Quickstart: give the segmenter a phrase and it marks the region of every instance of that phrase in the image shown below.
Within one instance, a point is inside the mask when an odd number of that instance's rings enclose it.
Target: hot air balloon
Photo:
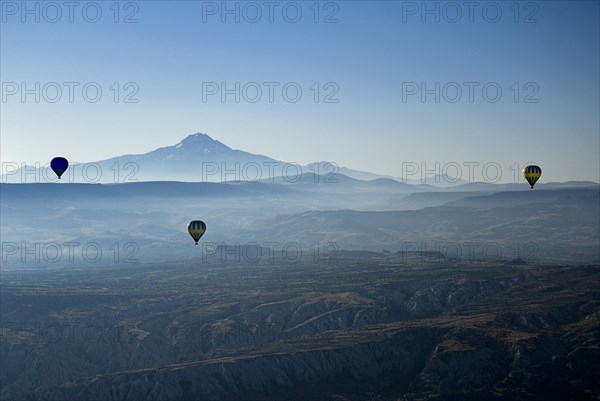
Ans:
[[[531,189],[533,189],[535,184],[538,180],[540,177],[542,173],[542,171],[540,167],[536,165],[527,165],[523,170],[523,174],[525,179],[527,180],[531,187]]]
[[[68,166],[68,160],[63,157],[54,157],[51,162],[50,165],[53,171],[57,174],[58,178],[59,179],[60,179],[62,174],[67,170]]]
[[[187,226],[187,230],[194,240],[196,245],[198,245],[198,242],[202,236],[203,236],[206,231],[206,226],[204,222],[198,220],[194,220],[189,222]]]

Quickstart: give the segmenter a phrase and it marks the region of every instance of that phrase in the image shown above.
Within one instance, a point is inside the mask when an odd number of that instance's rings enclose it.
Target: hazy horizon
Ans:
[[[145,178],[140,181],[158,181],[169,180],[185,182],[201,182],[217,176],[227,175],[228,169],[238,172],[222,179],[212,180],[213,182],[270,180],[275,177],[285,175],[294,175],[298,168],[303,167],[302,174],[312,173],[334,177],[340,175],[362,180],[370,180],[380,178],[390,178],[406,183],[450,186],[468,183],[505,184],[524,184],[524,179],[521,172],[526,163],[515,162],[510,165],[504,166],[494,161],[483,164],[475,161],[451,161],[443,163],[437,162],[433,164],[410,162],[403,162],[400,171],[395,175],[381,174],[371,170],[362,170],[354,169],[350,166],[341,166],[330,160],[316,160],[303,164],[293,160],[278,160],[265,153],[253,154],[242,149],[232,149],[225,143],[205,133],[199,132],[185,136],[180,142],[163,146],[144,153],[118,154],[103,160],[70,160],[71,168],[65,175],[65,183],[78,181],[72,174],[78,174],[73,171],[78,164],[86,168],[98,168],[95,163],[116,159],[122,161],[120,168],[126,165],[135,165],[135,173],[126,181],[113,178],[112,183],[137,181],[140,167],[136,160],[166,147],[177,152],[186,140],[200,136],[205,137],[228,148],[227,151],[243,151],[252,156],[265,157],[277,160],[277,165],[268,166],[271,162],[257,164],[262,170],[256,173],[249,173],[247,178],[243,173],[247,168],[254,169],[253,162],[238,157],[231,160],[229,155],[223,160],[218,159],[219,155],[211,155],[211,162],[206,162],[203,154],[188,162],[195,162],[190,171],[203,171],[197,178],[187,179],[191,174],[177,177],[177,174],[156,175],[152,178]],[[3,159],[0,173],[1,183],[14,183],[53,182],[57,180],[50,171],[49,160],[33,164],[19,163]],[[555,177],[544,169],[544,179],[541,185],[564,182],[589,182],[598,183],[598,181],[578,179],[563,181],[554,180]],[[153,161],[160,164],[165,163],[170,164],[173,154],[162,159]],[[309,166],[315,163],[326,163],[325,167],[316,169]],[[114,170],[115,166],[100,166],[100,170]],[[206,164],[216,165],[216,172],[210,173],[211,167]],[[49,171],[33,173],[35,167]],[[291,171],[286,174],[280,170],[288,166]],[[78,177],[85,182],[102,182]],[[187,149],[188,156],[191,149]],[[205,168],[208,172],[204,173]]]

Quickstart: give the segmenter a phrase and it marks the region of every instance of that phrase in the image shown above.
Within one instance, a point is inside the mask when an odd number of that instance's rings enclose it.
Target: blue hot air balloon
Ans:
[[[59,179],[60,179],[62,174],[67,170],[69,164],[68,163],[67,159],[63,157],[54,157],[51,162],[50,165],[53,171],[57,174],[58,178]]]

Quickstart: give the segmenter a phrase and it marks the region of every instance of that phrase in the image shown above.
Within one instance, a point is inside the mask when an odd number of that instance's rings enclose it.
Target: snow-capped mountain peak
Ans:
[[[172,147],[181,151],[189,151],[196,152],[209,153],[213,151],[229,151],[233,150],[220,142],[211,138],[209,135],[201,133],[196,133],[188,136],[181,141],[177,144]]]

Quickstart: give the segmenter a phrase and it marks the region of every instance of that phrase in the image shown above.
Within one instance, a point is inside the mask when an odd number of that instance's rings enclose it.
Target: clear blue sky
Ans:
[[[427,2],[429,10],[439,6],[438,23],[435,14],[423,14],[422,2],[376,2],[356,1],[320,2],[316,24],[314,2],[277,2],[270,22],[266,2],[240,3],[240,23],[229,13],[222,22],[222,2],[164,1],[121,2],[116,24],[113,1],[98,2],[103,15],[93,24],[96,10],[82,1],[74,10],[71,24],[68,7],[61,6],[61,18],[41,1],[38,22],[35,14],[23,14],[22,2],[2,2],[0,75],[3,87],[1,110],[1,161],[45,163],[57,154],[78,161],[92,161],[129,153],[141,153],[176,143],[189,133],[204,132],[232,147],[302,164],[325,159],[352,168],[398,176],[402,174],[402,162],[433,163],[496,162],[503,168],[502,181],[512,181],[510,166],[534,161],[543,166],[546,181],[600,180],[599,63],[599,1],[479,2],[473,13],[459,1],[461,16],[446,2]],[[256,81],[262,88],[262,96],[255,104],[246,100],[257,95],[251,84],[238,104],[230,94],[223,103],[219,94],[202,96],[207,82],[225,83],[230,89]],[[97,104],[84,100],[81,87],[93,81],[104,91]],[[281,87],[293,81],[304,91],[296,104],[283,98]],[[40,82],[40,103],[31,94],[21,101],[21,82],[31,89]],[[440,103],[432,93],[421,99],[421,83],[432,89],[440,82]],[[136,104],[122,102],[134,87],[122,88],[128,81],[137,84]],[[72,104],[64,82],[78,82]],[[272,103],[265,82],[277,82]],[[336,90],[337,103],[324,103],[325,96]],[[52,81],[61,85],[62,97],[53,104],[56,93]],[[120,83],[119,102],[114,103],[114,82]],[[314,100],[314,82],[321,84],[317,104]],[[502,90],[502,98],[493,104],[496,87]],[[473,102],[465,82],[474,82]],[[298,4],[303,15],[292,24]],[[256,4],[263,15],[254,23]],[[130,13],[137,23],[122,23]],[[489,83],[488,98],[482,94],[482,87]],[[457,95],[455,82],[463,94],[452,104]],[[338,22],[323,23],[328,16]],[[226,5],[235,10],[236,1]],[[295,97],[293,86],[287,94]]]

